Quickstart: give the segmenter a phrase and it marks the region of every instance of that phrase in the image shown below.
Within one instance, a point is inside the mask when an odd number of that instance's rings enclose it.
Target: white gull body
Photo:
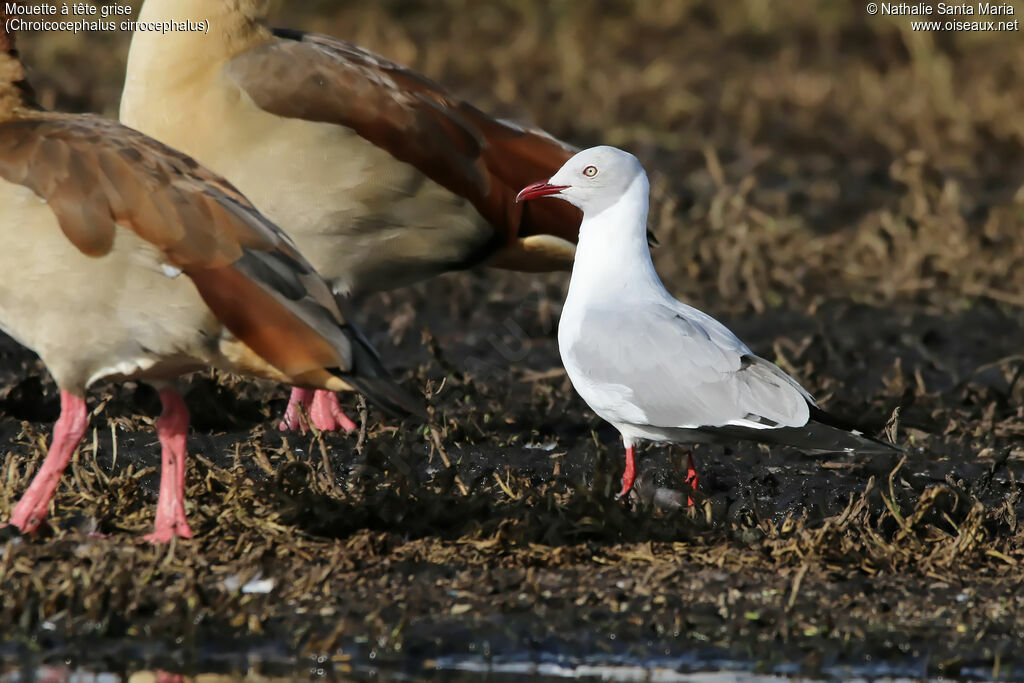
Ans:
[[[809,451],[891,451],[895,448],[841,425],[817,408],[812,397],[799,383],[772,363],[757,356],[726,327],[708,315],[671,297],[654,269],[647,241],[649,182],[641,165],[633,155],[613,147],[595,147],[576,154],[548,181],[529,186],[520,193],[520,199],[550,196],[566,200],[584,210],[569,290],[560,319],[558,339],[561,358],[576,390],[594,412],[617,428],[627,449],[627,473],[624,477],[623,495],[632,485],[632,449],[638,439],[684,443],[745,439],[791,445]]]

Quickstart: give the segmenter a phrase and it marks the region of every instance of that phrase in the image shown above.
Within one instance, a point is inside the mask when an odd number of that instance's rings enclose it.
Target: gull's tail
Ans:
[[[734,426],[707,427],[700,430],[719,436],[744,439],[773,444],[793,447],[808,453],[856,452],[870,454],[898,453],[903,449],[886,441],[867,436],[863,429],[811,405],[810,410],[810,418],[807,424],[801,427],[789,427],[758,429]]]

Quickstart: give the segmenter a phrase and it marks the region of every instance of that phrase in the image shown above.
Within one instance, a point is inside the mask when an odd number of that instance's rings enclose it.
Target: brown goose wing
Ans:
[[[277,29],[275,39],[240,54],[227,63],[226,72],[263,110],[278,116],[343,125],[398,159],[412,165],[440,185],[465,198],[497,229],[496,248],[531,235],[551,235],[576,243],[580,218],[578,210],[563,202],[515,203],[515,196],[523,186],[554,174],[575,151],[545,133],[491,118],[468,103],[456,99],[437,84],[408,69],[344,41],[321,35]]]
[[[215,315],[237,338],[278,371],[299,384],[325,385],[329,373],[375,397],[374,384],[388,384],[386,395],[397,389],[364,339],[344,321],[327,286],[281,230],[267,220],[229,183],[199,166],[194,160],[118,123],[95,117],[40,113],[0,124],[0,177],[28,187],[49,204],[67,238],[85,254],[99,258],[112,250],[116,224],[130,228],[162,253],[168,267],[185,272]],[[392,397],[381,401],[390,408],[398,402]]]

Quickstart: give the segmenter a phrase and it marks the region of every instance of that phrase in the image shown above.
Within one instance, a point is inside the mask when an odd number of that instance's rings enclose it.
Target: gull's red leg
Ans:
[[[695,491],[698,489],[699,481],[699,476],[695,466],[691,451],[688,455],[687,472],[685,480],[692,490]],[[687,506],[694,506],[694,500],[688,496],[687,501]]]
[[[289,402],[282,420],[279,425],[279,430],[284,431],[300,429],[304,432],[307,428],[302,413],[299,409],[300,404],[308,412],[314,396],[313,390],[299,388],[294,386],[290,395]]]
[[[192,538],[192,532],[184,515],[186,442],[189,423],[189,413],[179,393],[175,389],[165,388],[158,391],[163,405],[163,411],[157,422],[157,431],[162,451],[161,479],[154,532],[145,537],[152,543],[168,543],[175,537]]]
[[[619,494],[619,498],[624,498],[631,490],[634,484],[636,474],[634,445],[627,446],[625,455],[626,461],[624,471],[622,477],[622,488]]]
[[[309,412],[311,420],[318,430],[331,432],[342,430],[349,433],[359,427],[342,411],[337,394],[331,391],[317,390],[314,395],[312,406]]]
[[[34,532],[46,517],[48,505],[56,488],[61,475],[82,438],[87,428],[88,422],[84,397],[77,396],[65,390],[61,390],[61,413],[55,425],[51,444],[44,462],[25,493],[14,509],[10,523],[27,533]]]

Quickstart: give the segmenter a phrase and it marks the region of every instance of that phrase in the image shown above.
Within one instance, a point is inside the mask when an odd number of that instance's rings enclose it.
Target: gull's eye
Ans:
[[[586,167],[583,171],[583,175],[587,177],[591,178],[597,175],[598,171],[596,166],[591,165]]]

